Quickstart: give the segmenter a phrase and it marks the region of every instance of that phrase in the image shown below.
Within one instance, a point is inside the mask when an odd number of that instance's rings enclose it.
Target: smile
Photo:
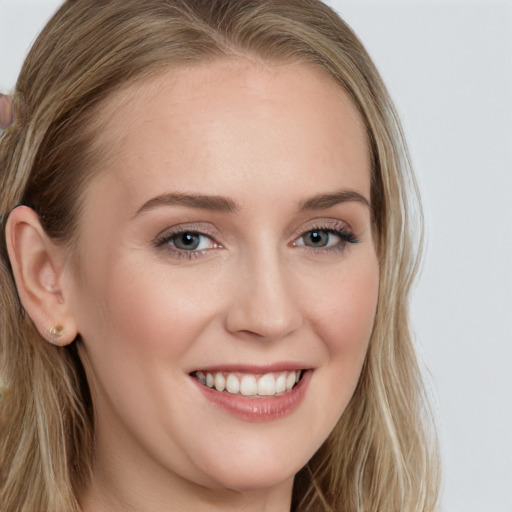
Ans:
[[[289,371],[274,372],[262,374],[257,374],[234,372],[208,372],[198,371],[191,374],[204,385],[220,392],[226,392],[235,395],[239,395],[249,397],[266,397],[277,396],[287,392],[291,391],[300,380],[303,373],[302,369]]]
[[[222,411],[245,421],[254,422],[268,422],[290,415],[299,407],[305,396],[314,372],[313,368],[284,370],[278,368],[273,372],[268,368],[264,371],[259,372],[255,369],[246,368],[220,369],[198,370],[189,374],[203,398]]]

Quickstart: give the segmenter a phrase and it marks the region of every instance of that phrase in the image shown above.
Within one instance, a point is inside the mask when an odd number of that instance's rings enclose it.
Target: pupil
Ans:
[[[184,249],[194,249],[198,247],[200,241],[198,235],[191,233],[184,233],[175,241],[175,245],[179,248]]]
[[[324,231],[312,231],[309,236],[310,241],[311,245],[318,246],[316,247],[321,246],[321,247],[326,245],[328,241],[328,233]]]

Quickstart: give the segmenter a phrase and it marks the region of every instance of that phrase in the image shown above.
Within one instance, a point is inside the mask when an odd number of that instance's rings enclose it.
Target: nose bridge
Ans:
[[[296,300],[291,272],[279,250],[267,246],[253,252],[241,262],[244,279],[239,279],[227,319],[227,328],[232,332],[240,332],[251,333],[262,338],[282,338],[302,326],[302,314]]]

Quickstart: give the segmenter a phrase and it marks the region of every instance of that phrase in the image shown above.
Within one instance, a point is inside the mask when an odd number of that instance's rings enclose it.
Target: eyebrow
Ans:
[[[236,202],[228,198],[220,196],[179,193],[167,193],[155,197],[143,204],[136,214],[137,215],[145,211],[153,209],[162,206],[186,206],[199,209],[228,213],[236,213],[240,208]]]
[[[343,190],[330,193],[320,194],[304,201],[299,204],[299,211],[314,210],[322,210],[327,209],[341,203],[350,202],[358,202],[372,209],[370,200],[358,192],[351,190]]]
[[[226,197],[214,195],[208,195],[181,193],[165,193],[149,200],[141,206],[135,215],[136,216],[143,212],[163,206],[185,206],[199,209],[224,213],[236,213],[241,209],[239,204],[235,201]],[[327,209],[341,203],[350,202],[357,202],[367,206],[371,209],[371,204],[368,199],[358,192],[350,190],[342,190],[337,192],[320,194],[299,202],[299,211],[320,210]]]

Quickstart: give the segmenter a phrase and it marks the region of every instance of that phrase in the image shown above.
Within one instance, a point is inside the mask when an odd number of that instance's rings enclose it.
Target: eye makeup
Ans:
[[[317,251],[325,253],[329,253],[335,251],[344,251],[348,244],[357,244],[361,241],[353,235],[352,229],[344,222],[336,219],[312,220],[311,225],[307,231],[303,231],[296,237],[292,245],[309,250]]]
[[[154,239],[153,244],[156,248],[165,250],[171,256],[176,258],[191,259],[197,258],[214,249],[219,249],[223,246],[215,240],[216,234],[205,224],[186,224],[184,225],[179,225],[163,231]]]
[[[217,241],[217,234],[205,224],[184,224],[165,230],[154,239],[153,244],[157,248],[165,250],[172,258],[191,260],[204,256],[210,251],[223,248],[222,244]],[[290,246],[299,248],[303,250],[326,254],[344,251],[349,244],[356,244],[360,242],[353,234],[350,228],[344,222],[332,219],[311,222],[307,229],[302,228],[294,237]]]

